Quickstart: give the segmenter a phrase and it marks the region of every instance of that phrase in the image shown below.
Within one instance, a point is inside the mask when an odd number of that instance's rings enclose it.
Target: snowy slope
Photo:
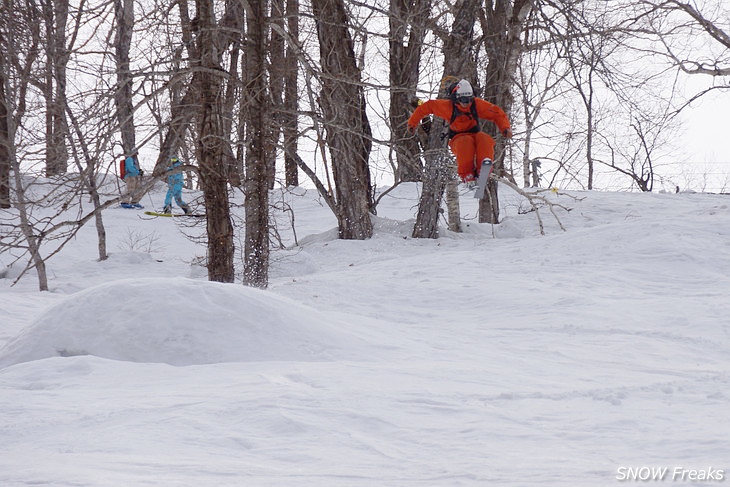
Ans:
[[[475,224],[476,203],[467,193],[462,200],[465,231],[433,240],[410,239],[418,198],[417,185],[402,185],[384,199],[376,219],[376,235],[368,241],[337,241],[334,218],[311,190],[278,195],[294,208],[296,234],[289,229],[287,215],[277,216],[277,228],[288,248],[273,253],[269,291],[205,282],[205,271],[195,263],[206,250],[185,237],[202,231],[180,219],[144,219],[135,211],[112,209],[105,216],[112,254],[108,262],[96,262],[92,227],[50,264],[52,293],[37,293],[32,278],[10,288],[10,278],[0,281],[0,486],[139,486],[605,486],[652,473],[681,485],[715,485],[730,476],[730,200],[727,196],[695,194],[576,193],[550,196],[572,210],[557,212],[566,232],[545,209],[546,236],[539,235],[534,214],[518,196],[502,190],[503,224]],[[158,207],[164,194],[154,193],[145,204]]]

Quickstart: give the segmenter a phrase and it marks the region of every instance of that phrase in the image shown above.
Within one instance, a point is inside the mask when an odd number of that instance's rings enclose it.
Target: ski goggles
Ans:
[[[456,102],[459,104],[464,105],[468,105],[472,103],[475,97],[471,96],[460,96],[456,98]]]

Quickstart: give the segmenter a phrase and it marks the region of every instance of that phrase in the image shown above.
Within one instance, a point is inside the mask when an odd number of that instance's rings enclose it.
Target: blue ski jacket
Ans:
[[[126,176],[131,176],[133,177],[140,176],[140,171],[134,157],[130,156],[125,158],[125,170]]]
[[[168,187],[173,188],[178,185],[181,190],[184,182],[184,175],[179,171],[168,175],[167,179]],[[172,164],[168,169],[169,172],[180,166],[181,162],[179,160],[172,163]]]

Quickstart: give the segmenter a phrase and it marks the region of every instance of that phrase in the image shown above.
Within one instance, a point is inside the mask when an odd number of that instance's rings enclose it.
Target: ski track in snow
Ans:
[[[337,241],[334,218],[311,191],[283,195],[296,214],[298,245],[272,253],[270,289],[264,292],[205,283],[205,271],[194,263],[206,250],[185,238],[201,229],[170,219],[143,220],[132,210],[110,210],[104,215],[112,256],[105,262],[94,261],[96,241],[91,227],[50,264],[52,293],[36,293],[32,278],[10,288],[10,279],[0,279],[0,423],[0,485],[5,486],[352,486],[603,486],[616,484],[619,467],[716,468],[730,475],[730,427],[726,421],[730,398],[730,203],[727,196],[691,194],[578,193],[580,200],[551,195],[572,210],[557,212],[567,231],[563,233],[546,208],[541,211],[547,234],[540,237],[534,215],[506,188],[501,193],[504,222],[495,226],[475,223],[476,201],[463,195],[464,234],[443,232],[439,240],[410,239],[418,198],[417,185],[400,185],[380,206],[375,236],[367,241]],[[282,219],[276,226],[288,245],[295,238]],[[675,481],[679,485],[716,485],[710,481]],[[165,196],[161,190],[151,195],[151,207]],[[112,303],[115,285],[123,297]]]

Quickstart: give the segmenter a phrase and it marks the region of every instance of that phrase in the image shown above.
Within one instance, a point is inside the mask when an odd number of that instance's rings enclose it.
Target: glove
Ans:
[[[507,129],[502,130],[502,136],[506,138],[512,138],[512,133],[510,129],[509,128],[505,128]]]
[[[144,176],[144,172],[141,168],[139,171],[139,176],[142,177]]]

